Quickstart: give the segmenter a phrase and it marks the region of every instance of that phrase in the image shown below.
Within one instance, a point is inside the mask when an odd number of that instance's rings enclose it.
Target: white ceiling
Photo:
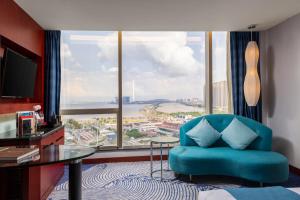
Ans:
[[[15,0],[23,9],[45,29],[74,30],[133,30],[137,31],[148,30],[153,31],[158,30],[173,31],[177,30],[188,31],[229,31],[244,30],[249,24],[258,24],[258,30],[262,30],[267,29],[279,23],[296,14],[300,13],[300,0]]]

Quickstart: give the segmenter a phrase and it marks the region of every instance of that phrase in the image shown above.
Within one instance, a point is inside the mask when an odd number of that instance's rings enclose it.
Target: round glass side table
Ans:
[[[163,171],[170,171],[169,165],[169,161],[167,165],[168,167],[167,169],[163,169],[163,153],[162,151],[163,145],[167,145],[168,151],[167,156],[169,160],[169,154],[170,144],[175,144],[179,142],[179,138],[168,136],[158,136],[160,137],[155,137],[151,138],[150,145],[150,173],[151,177],[153,177],[153,173],[160,171],[160,178],[162,181]],[[153,169],[153,145],[155,144],[159,144],[160,146],[160,169],[154,170]]]

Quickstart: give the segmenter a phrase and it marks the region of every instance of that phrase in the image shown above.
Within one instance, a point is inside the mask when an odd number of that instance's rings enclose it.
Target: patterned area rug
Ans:
[[[112,163],[92,165],[83,165],[82,198],[88,200],[97,200],[101,199],[106,200],[170,200],[182,200],[187,199],[192,200],[196,200],[197,198],[198,191],[217,189],[232,187],[251,186],[258,183],[250,183],[243,180],[227,177],[216,177],[208,176],[194,177],[192,182],[189,181],[189,177],[183,176],[176,179],[173,172],[164,172],[162,182],[160,179],[160,173],[158,172],[154,174],[154,178],[150,177],[150,162],[128,162],[126,163]],[[65,174],[48,198],[50,200],[63,200],[68,199],[68,169],[66,166]],[[300,186],[300,177],[292,175],[287,183],[283,184],[283,186],[292,187]],[[158,170],[160,163],[158,162],[154,162],[154,168]],[[167,168],[167,163],[164,161],[164,168]]]

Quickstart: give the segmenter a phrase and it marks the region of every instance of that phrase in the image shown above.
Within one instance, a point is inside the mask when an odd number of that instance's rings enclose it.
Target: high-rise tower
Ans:
[[[135,82],[136,81],[132,80],[132,102],[136,101],[135,100]]]

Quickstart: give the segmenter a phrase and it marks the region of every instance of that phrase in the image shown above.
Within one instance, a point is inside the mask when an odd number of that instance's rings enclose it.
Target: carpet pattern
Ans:
[[[185,176],[180,177],[176,179],[173,172],[164,172],[164,178],[161,182],[159,172],[154,174],[154,178],[150,177],[150,162],[128,162],[126,163],[112,163],[92,165],[83,165],[82,182],[82,198],[88,200],[96,200],[100,199],[107,200],[171,200],[184,200],[182,199],[196,200],[197,198],[198,191],[227,188],[230,187],[238,187],[245,186],[244,181],[238,179],[225,177],[197,177],[193,179],[193,183],[189,182],[189,178]],[[48,198],[50,200],[63,200],[68,199],[68,169],[66,166],[65,170],[65,174],[55,188]],[[300,187],[300,177],[292,175],[289,181],[282,186],[290,187]],[[159,169],[160,163],[158,162],[154,162],[154,168]],[[167,168],[167,163],[164,161],[164,168]]]

